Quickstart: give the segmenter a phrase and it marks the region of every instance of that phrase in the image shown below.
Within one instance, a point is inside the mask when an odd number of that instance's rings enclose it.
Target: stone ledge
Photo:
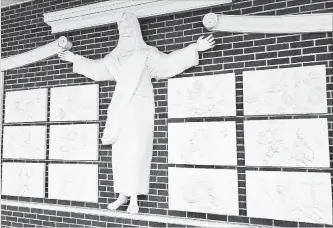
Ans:
[[[103,216],[118,218],[122,218],[135,220],[139,220],[153,222],[174,224],[201,227],[239,227],[265,227],[267,226],[253,225],[233,223],[227,222],[206,220],[198,219],[184,218],[172,216],[155,215],[140,213],[136,214],[132,214],[122,211],[112,211],[104,209],[99,209],[78,207],[70,206],[56,205],[41,203],[22,202],[7,200],[1,200],[1,204],[3,205],[20,207],[35,208],[45,210],[53,210],[57,211],[70,212]]]

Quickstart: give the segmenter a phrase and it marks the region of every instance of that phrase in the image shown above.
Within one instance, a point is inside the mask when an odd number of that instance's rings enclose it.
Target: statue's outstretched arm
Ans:
[[[182,49],[174,51],[168,54],[163,53],[157,50],[157,49],[150,54],[149,59],[149,64],[151,71],[151,77],[159,79],[164,79],[172,77],[177,75],[190,68],[199,64],[199,57],[198,52],[205,51],[209,49],[214,47],[215,42],[213,36],[211,35],[203,39],[203,36],[199,37],[196,43],[194,43]]]
[[[66,51],[58,53],[58,55],[60,59],[65,61],[72,62],[73,64],[73,72],[84,75],[85,76],[93,80],[98,81],[111,80],[115,80],[114,78],[109,71],[107,65],[107,60],[106,58],[95,60],[89,59],[79,55],[77,55],[69,51]]]

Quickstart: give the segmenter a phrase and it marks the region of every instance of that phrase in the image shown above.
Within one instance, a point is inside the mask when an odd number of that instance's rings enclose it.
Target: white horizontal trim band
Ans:
[[[329,32],[333,31],[333,13],[324,13],[306,14],[294,15],[272,16],[262,16],[258,15],[250,16],[246,15],[242,16],[234,15],[219,15],[212,13],[210,13],[204,16],[203,22],[204,26],[208,29],[214,31],[232,32],[243,33],[266,33],[277,34],[300,33],[312,33]]]
[[[13,56],[11,56],[7,58],[1,59],[1,71],[4,71],[20,67],[40,61],[51,57],[55,55],[59,52],[65,50],[69,50],[72,46],[71,42],[65,37],[63,36],[58,39],[57,40],[45,45],[29,51]]]
[[[112,0],[103,2],[57,11],[44,14],[44,21],[52,27],[52,33],[57,33],[67,31],[80,29],[114,23],[117,21],[117,15],[119,12],[130,11],[134,13],[139,18],[166,14],[170,13],[179,12],[195,9],[217,5],[220,5],[233,2],[230,0],[206,0],[202,1],[194,0],[179,1],[159,0],[138,0],[134,1],[124,0]]]
[[[98,209],[78,207],[54,205],[50,204],[39,203],[21,202],[9,200],[1,200],[2,205],[21,207],[35,208],[45,210],[51,210],[69,212],[88,214],[95,215],[112,217],[146,221],[163,223],[167,223],[181,225],[185,225],[201,227],[254,227],[264,227],[266,226],[239,224],[227,222],[213,221],[209,221],[198,219],[181,218],[179,217],[158,215],[144,214],[143,213],[133,214],[121,211],[112,211],[104,209]]]

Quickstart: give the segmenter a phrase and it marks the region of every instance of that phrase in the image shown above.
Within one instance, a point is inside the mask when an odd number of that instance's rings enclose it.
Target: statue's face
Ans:
[[[129,38],[129,37],[133,37],[135,31],[133,27],[134,25],[133,21],[132,23],[132,19],[128,14],[124,14],[124,15],[121,21],[118,26],[119,34],[120,37]]]
[[[143,40],[142,36],[139,22],[137,18],[133,13],[129,12],[125,12],[120,15],[118,23],[119,37],[118,46],[117,44],[118,49],[125,50],[130,50],[132,51],[137,48],[141,46],[145,46],[146,45]]]
[[[125,38],[132,37],[133,35],[133,28],[129,27],[119,27],[119,36],[123,38]]]

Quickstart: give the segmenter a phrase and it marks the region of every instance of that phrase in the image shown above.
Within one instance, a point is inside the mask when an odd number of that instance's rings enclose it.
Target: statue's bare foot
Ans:
[[[112,203],[108,204],[107,208],[111,210],[115,210],[119,208],[122,205],[127,203],[128,201],[127,197],[123,195],[120,195],[117,200]]]
[[[137,214],[139,211],[139,205],[138,207],[137,203],[130,203],[127,209],[127,213],[128,212],[132,214]]]

